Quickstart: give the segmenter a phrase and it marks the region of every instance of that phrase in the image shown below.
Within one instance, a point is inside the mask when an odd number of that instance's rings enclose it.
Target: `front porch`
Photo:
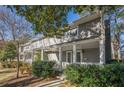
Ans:
[[[104,44],[103,40],[101,40],[98,38],[93,38],[95,39],[82,40],[70,42],[66,42],[62,44],[54,45],[48,47],[44,47],[39,49],[36,49],[31,52],[32,53],[31,60],[33,61],[37,59],[36,54],[38,54],[38,58],[42,60],[53,60],[57,62],[59,68],[65,68],[67,65],[75,63],[76,64],[105,64],[105,51]]]
[[[100,42],[104,42],[102,41],[97,38],[95,39],[84,40],[78,41],[67,43],[65,43],[61,44],[48,47],[41,51],[44,51],[40,53],[42,53],[42,55],[46,55],[41,59],[43,60],[55,60],[58,64],[64,68],[68,65],[73,63],[78,64],[104,64],[105,62],[105,55],[104,44]],[[47,59],[46,58],[47,55]]]

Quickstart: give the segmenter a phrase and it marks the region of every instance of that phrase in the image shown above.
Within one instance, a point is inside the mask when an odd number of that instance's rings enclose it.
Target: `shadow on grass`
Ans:
[[[5,83],[0,86],[2,87],[20,87],[29,86],[27,85],[31,84],[44,80],[42,78],[38,78],[30,76],[22,76],[18,78],[19,79],[15,78],[11,79],[5,82],[3,82]]]
[[[0,69],[0,74],[7,73],[15,72],[17,70],[15,69],[11,69],[9,70],[8,68],[7,70],[3,70],[1,71]]]

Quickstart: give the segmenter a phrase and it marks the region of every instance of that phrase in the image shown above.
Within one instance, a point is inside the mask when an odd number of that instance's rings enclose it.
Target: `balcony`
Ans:
[[[85,39],[93,37],[99,36],[100,33],[99,32],[101,31],[95,28],[83,30],[80,30],[77,28],[74,29],[70,30],[67,32],[65,34],[62,38],[62,42],[67,42],[79,39]]]

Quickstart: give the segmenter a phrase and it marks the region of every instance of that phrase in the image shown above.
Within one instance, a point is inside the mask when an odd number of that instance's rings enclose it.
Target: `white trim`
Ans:
[[[82,50],[76,50],[76,63],[81,63],[83,60],[83,55]],[[72,53],[71,54],[72,59],[71,57],[71,63],[73,63],[73,53],[70,49],[69,51],[66,51],[66,62],[68,62],[68,53]],[[80,62],[77,62],[77,52],[80,52],[81,56],[80,54],[81,60]]]
[[[99,42],[99,54],[100,64],[105,64],[105,40],[103,39],[102,38]]]
[[[44,51],[45,50],[41,49],[41,60],[44,60]]]
[[[59,47],[59,62],[63,61],[62,60],[62,49],[63,48]]]
[[[68,62],[68,53],[71,53],[71,64],[73,61],[73,52],[71,51],[66,51],[66,62]]]
[[[75,63],[73,64],[77,64],[88,65],[101,65],[98,61],[97,63],[89,62],[82,62],[80,63]]]
[[[73,59],[73,63],[77,62],[76,61],[76,52],[77,54],[76,49],[76,44],[74,42],[73,47],[73,51],[72,49],[73,53],[72,51]]]
[[[77,45],[77,44],[87,44],[88,43],[96,42],[97,41],[99,42],[99,38],[98,37],[97,38],[93,38],[93,39],[86,39],[86,40],[74,41],[74,42],[68,43],[68,42],[63,42],[63,44],[60,43],[60,45],[57,45],[59,47],[59,46],[63,46],[64,47],[64,46],[72,46],[73,44],[76,44]],[[55,46],[56,46],[56,45]]]

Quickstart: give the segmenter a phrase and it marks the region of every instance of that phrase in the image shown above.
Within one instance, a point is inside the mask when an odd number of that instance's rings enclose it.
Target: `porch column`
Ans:
[[[61,63],[62,60],[62,56],[61,58],[62,54],[62,49],[63,48],[59,47],[59,60]]]
[[[112,53],[111,51],[112,59],[115,59],[115,52],[113,42],[111,44]]]
[[[99,42],[99,52],[100,60],[100,64],[105,64],[105,40],[103,39],[102,38]]]
[[[24,51],[23,60],[25,63],[25,56],[26,56]]]
[[[32,50],[32,63],[34,60],[34,50]]]
[[[60,68],[62,71],[62,47],[59,47],[59,56]]]
[[[73,47],[73,63],[76,63],[76,44],[74,42]]]
[[[43,55],[44,57],[44,51],[45,50],[41,49],[41,60],[44,60]]]

